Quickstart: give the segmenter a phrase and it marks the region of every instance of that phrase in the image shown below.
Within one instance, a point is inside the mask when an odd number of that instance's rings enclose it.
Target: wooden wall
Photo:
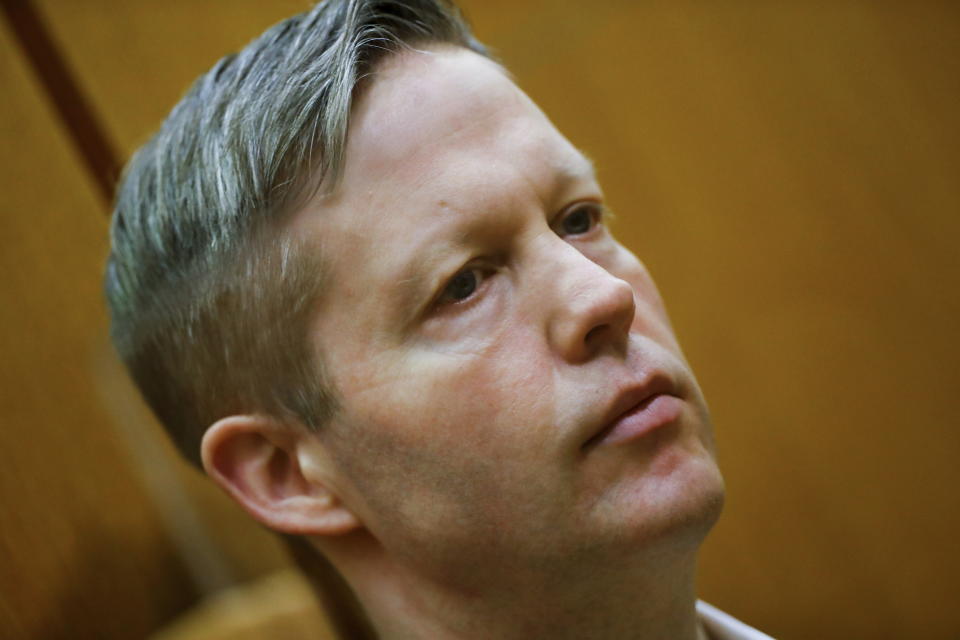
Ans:
[[[618,233],[649,265],[664,292],[680,337],[713,407],[729,494],[728,510],[703,550],[701,596],[780,638],[957,638],[960,632],[954,577],[960,574],[960,418],[960,260],[955,246],[960,238],[960,5],[952,2],[677,0],[579,2],[470,0],[463,3],[480,37],[495,48],[528,91],[577,145],[592,154],[618,218]],[[0,176],[0,354],[0,514],[0,636],[15,638],[140,638],[209,591],[286,564],[277,544],[176,459],[126,382],[107,345],[99,281],[107,244],[104,205],[7,24],[0,27]],[[34,0],[77,80],[124,157],[142,143],[194,76],[277,20],[306,6],[305,1],[208,0],[200,1]]]

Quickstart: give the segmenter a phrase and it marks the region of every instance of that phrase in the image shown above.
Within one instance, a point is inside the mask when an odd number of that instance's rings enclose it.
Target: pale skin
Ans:
[[[703,636],[694,614],[696,550],[722,508],[723,484],[714,457],[711,426],[703,397],[675,339],[660,296],[644,265],[610,235],[602,193],[589,163],[496,64],[464,49],[439,48],[395,54],[381,65],[353,108],[343,179],[332,194],[316,198],[294,217],[288,232],[313,240],[329,268],[329,283],[311,332],[342,400],[340,413],[317,435],[261,415],[227,416],[207,430],[202,451],[207,472],[256,518],[276,530],[307,536],[331,559],[357,593],[382,638],[655,638],[689,640]],[[668,383],[682,410],[669,425],[627,442],[584,446],[604,426],[618,390],[657,371]]]

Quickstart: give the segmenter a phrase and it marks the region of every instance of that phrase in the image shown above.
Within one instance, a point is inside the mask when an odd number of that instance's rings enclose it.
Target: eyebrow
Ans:
[[[559,172],[564,179],[569,180],[587,178],[597,181],[597,172],[596,165],[592,157],[583,150],[577,147],[575,147],[578,156],[577,160],[573,165],[567,164],[558,168]]]

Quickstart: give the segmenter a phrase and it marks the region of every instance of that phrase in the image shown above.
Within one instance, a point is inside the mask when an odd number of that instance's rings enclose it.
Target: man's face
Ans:
[[[314,202],[294,220],[295,231],[316,238],[331,272],[313,337],[342,399],[342,411],[319,437],[339,465],[338,490],[372,534],[397,557],[449,579],[456,571],[476,577],[496,566],[536,566],[612,553],[679,536],[699,540],[718,512],[723,486],[714,462],[711,429],[703,398],[675,339],[658,292],[645,267],[610,235],[601,192],[588,162],[494,63],[464,50],[440,49],[395,56],[381,66],[353,111],[343,182],[335,194]]]

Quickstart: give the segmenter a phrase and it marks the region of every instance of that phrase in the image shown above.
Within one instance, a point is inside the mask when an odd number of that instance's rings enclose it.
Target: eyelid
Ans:
[[[551,228],[561,237],[565,237],[560,226],[565,218],[569,215],[583,208],[589,208],[593,224],[590,229],[582,233],[573,235],[573,237],[581,237],[589,234],[594,231],[612,216],[602,202],[595,200],[581,200],[566,207],[557,214],[550,223]]]
[[[434,311],[442,310],[448,308],[463,308],[469,306],[482,294],[482,290],[486,287],[490,278],[493,273],[493,269],[482,264],[475,263],[466,265],[459,269],[443,282],[443,284],[438,293],[434,298],[429,305],[429,310]],[[452,283],[458,276],[467,271],[472,271],[476,272],[478,281],[475,289],[468,297],[461,300],[444,300],[445,296]]]

